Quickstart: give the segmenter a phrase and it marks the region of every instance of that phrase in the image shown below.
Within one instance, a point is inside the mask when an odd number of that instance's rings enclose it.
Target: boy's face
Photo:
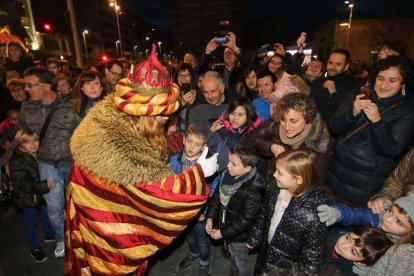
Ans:
[[[396,206],[392,205],[386,211],[383,216],[381,223],[381,229],[386,232],[389,233],[400,236],[404,236],[412,231],[412,227],[408,216],[400,213],[398,208]]]
[[[336,242],[334,249],[337,254],[347,260],[355,262],[359,262],[364,261],[364,258],[361,251],[363,247],[359,247],[355,245],[355,239],[360,238],[352,232],[348,232],[348,233],[341,236],[340,236]]]
[[[39,147],[39,141],[37,140],[31,140],[24,143],[22,143],[21,148],[26,151],[32,153],[36,153]]]
[[[240,176],[246,173],[251,171],[252,167],[250,166],[244,166],[239,156],[235,154],[229,153],[229,161],[227,166],[228,172],[231,176],[236,177]]]
[[[191,158],[201,154],[205,146],[205,140],[203,137],[195,135],[191,133],[188,133],[183,139],[184,151],[187,157]]]

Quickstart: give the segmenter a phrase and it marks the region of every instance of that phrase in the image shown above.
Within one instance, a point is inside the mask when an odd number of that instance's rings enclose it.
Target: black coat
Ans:
[[[323,76],[317,79],[311,83],[311,91],[310,95],[314,98],[317,105],[318,110],[324,120],[328,122],[336,111],[339,106],[349,94],[359,90],[359,85],[357,80],[349,73],[343,73],[339,75],[334,77],[328,77],[326,78]],[[332,94],[329,93],[328,89],[323,87],[326,80],[330,80],[334,81],[337,92]]]
[[[229,200],[225,213],[225,219],[222,223],[224,209],[222,204],[220,202],[220,191],[221,179],[219,185],[210,201],[206,217],[215,220],[219,220],[220,229],[224,240],[228,242],[244,242],[247,240],[248,234],[258,215],[263,196],[264,189],[266,185],[264,179],[256,171],[249,179],[242,184],[234,195]]]
[[[414,134],[414,109],[413,102],[405,102],[402,97],[400,93],[392,97],[384,99],[378,99],[375,92],[372,91],[372,101],[376,103],[379,108],[380,112],[396,103],[404,101],[404,103],[381,116],[381,121],[372,123],[343,143],[336,145],[331,159],[327,177],[327,184],[334,193],[351,202],[358,205],[365,206],[370,198],[382,189],[385,179],[390,175]],[[329,123],[330,130],[338,136],[345,135],[353,130],[368,120],[363,112],[354,118],[352,113],[353,103],[356,95],[354,94],[349,96]]]
[[[11,182],[13,186],[13,194],[14,202],[18,207],[23,208],[36,207],[39,203],[43,202],[42,195],[49,192],[46,180],[40,181],[38,163],[34,156],[26,152],[22,151],[17,147],[9,162],[11,177]]]
[[[277,200],[280,190],[276,185],[269,185],[268,189],[257,220],[250,233],[248,243],[254,247],[261,245],[258,255],[255,269],[256,273],[267,272],[274,270],[280,260],[288,260],[294,262],[302,270],[308,273],[313,273],[317,272],[320,265],[324,262],[326,255],[327,239],[326,226],[320,222],[317,212],[317,206],[326,203],[327,199],[326,195],[320,185],[315,184],[311,186],[310,190],[304,194],[298,197],[292,197],[290,202],[284,213],[282,218],[270,243],[268,243],[268,233]]]

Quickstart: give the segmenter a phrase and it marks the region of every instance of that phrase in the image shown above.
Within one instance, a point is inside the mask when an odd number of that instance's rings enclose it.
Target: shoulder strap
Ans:
[[[39,136],[39,148],[42,143],[42,141],[47,130],[51,120],[57,108],[55,107],[51,107],[51,108],[42,126]]]
[[[336,145],[337,146],[343,143],[365,128],[369,125],[369,123],[371,122],[367,121],[365,122],[357,128],[355,129],[351,132],[345,135]],[[401,101],[387,108],[381,112],[380,111],[380,115],[384,115],[385,113],[390,111],[394,109],[400,105],[404,103],[404,101]]]

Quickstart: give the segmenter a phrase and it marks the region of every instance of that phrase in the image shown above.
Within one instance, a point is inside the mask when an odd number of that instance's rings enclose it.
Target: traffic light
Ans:
[[[50,23],[46,23],[43,25],[45,32],[51,33],[52,31],[52,25]]]
[[[102,61],[106,62],[107,61],[109,60],[108,56],[104,54],[104,55],[101,56]]]

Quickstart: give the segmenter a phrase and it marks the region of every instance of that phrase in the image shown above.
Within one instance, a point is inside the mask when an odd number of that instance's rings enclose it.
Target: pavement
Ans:
[[[36,263],[32,258],[24,234],[24,221],[23,214],[8,206],[0,206],[0,276],[21,276],[26,275],[35,276],[46,275],[50,276],[59,275],[63,275],[63,258],[55,259],[53,254],[56,243],[46,243],[40,239],[44,252],[49,256],[47,260],[41,263]],[[188,270],[181,272],[176,272],[176,268],[179,261],[183,259],[188,253],[188,247],[185,241],[185,235],[181,235],[167,248],[158,252],[151,260],[147,272],[147,276],[183,276],[198,275],[198,263],[193,264]],[[223,276],[229,274],[229,260],[225,259],[222,255],[219,243],[215,242],[211,247],[211,256],[210,263],[211,275],[216,276]],[[254,266],[256,255],[251,255],[250,261],[252,266]],[[38,238],[44,237],[41,229],[38,229]],[[38,225],[41,225],[39,212],[38,219]]]

